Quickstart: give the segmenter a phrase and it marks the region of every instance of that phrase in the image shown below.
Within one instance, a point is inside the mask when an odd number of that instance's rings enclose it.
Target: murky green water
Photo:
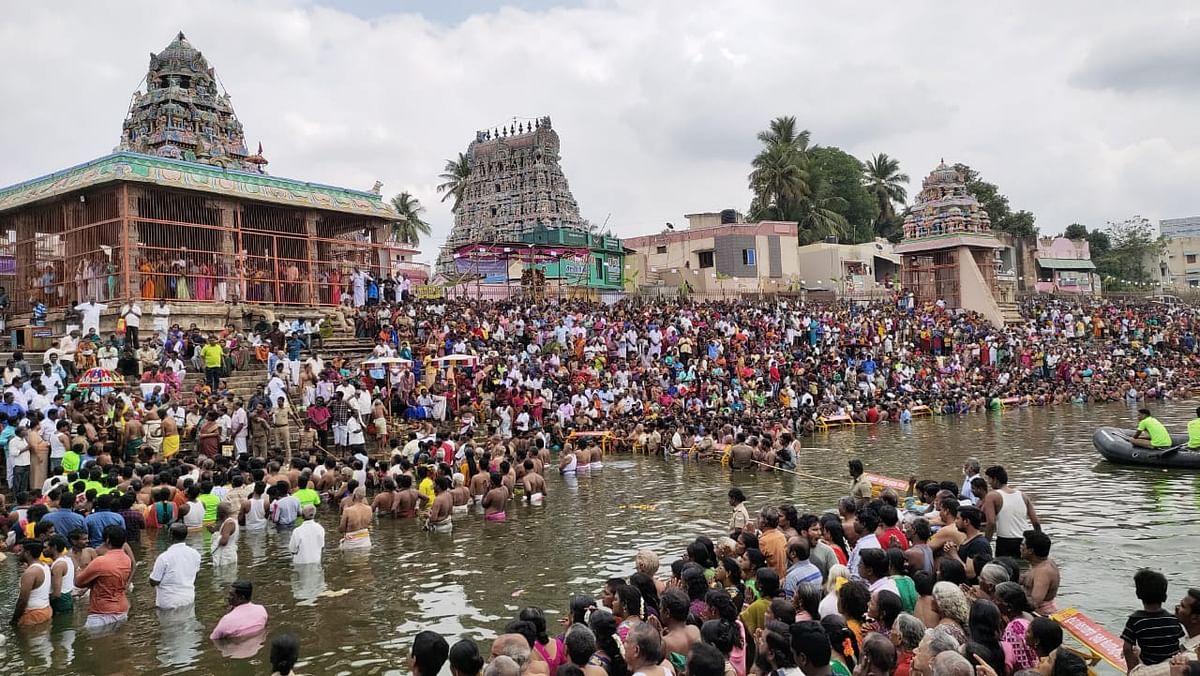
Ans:
[[[328,546],[323,569],[296,572],[285,555],[285,535],[242,536],[238,574],[255,582],[257,600],[270,610],[270,632],[293,631],[303,638],[302,674],[402,674],[413,634],[424,629],[487,641],[524,605],[539,605],[559,614],[572,592],[596,590],[607,577],[631,573],[634,551],[651,547],[669,560],[697,534],[718,535],[727,520],[726,491],[731,482],[744,488],[753,507],[789,499],[810,512],[830,507],[843,491],[837,486],[787,475],[743,473],[732,476],[721,468],[627,456],[609,458],[602,473],[567,484],[557,476],[548,477],[550,494],[544,508],[513,507],[508,523],[484,523],[479,515],[468,519],[450,537],[423,534],[412,521],[378,523],[373,536],[375,545],[368,559],[346,557],[336,550],[335,515],[323,514]],[[960,460],[969,454],[1007,466],[1013,485],[1032,494],[1064,572],[1059,606],[1076,605],[1117,633],[1135,604],[1130,577],[1145,564],[1164,570],[1172,582],[1172,600],[1195,578],[1200,550],[1200,473],[1171,473],[1114,466],[1100,459],[1089,438],[1096,425],[1131,423],[1132,411],[1120,405],[1033,410],[918,421],[909,427],[885,426],[833,432],[804,443],[836,450],[805,452],[802,470],[840,479],[848,457],[861,457],[869,470],[893,476],[959,479]],[[265,648],[248,660],[226,660],[206,637],[224,610],[226,577],[216,579],[205,555],[194,616],[163,626],[153,610],[153,591],[147,581],[151,561],[164,542],[147,538],[141,544],[130,621],[115,634],[93,640],[82,633],[82,610],[74,625],[33,638],[15,637],[9,628],[0,673],[175,674],[269,674]],[[12,557],[0,565],[0,607],[10,613],[15,594],[16,564]],[[1159,407],[1159,417],[1172,428],[1183,428],[1195,404],[1174,403]],[[351,589],[339,597],[317,597],[321,591]],[[622,505],[655,505],[654,510],[630,509]]]

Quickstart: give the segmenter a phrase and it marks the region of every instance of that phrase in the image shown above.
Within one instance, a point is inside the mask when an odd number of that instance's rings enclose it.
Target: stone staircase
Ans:
[[[1019,307],[1016,302],[1007,302],[998,300],[997,304],[1000,310],[1005,326],[1011,326],[1023,324],[1025,321],[1020,312]]]

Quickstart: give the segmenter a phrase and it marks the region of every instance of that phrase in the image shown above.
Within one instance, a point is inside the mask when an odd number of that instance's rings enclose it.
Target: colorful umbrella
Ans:
[[[110,388],[124,385],[124,381],[122,377],[114,372],[103,368],[91,368],[79,377],[77,383],[80,387],[101,388]]]

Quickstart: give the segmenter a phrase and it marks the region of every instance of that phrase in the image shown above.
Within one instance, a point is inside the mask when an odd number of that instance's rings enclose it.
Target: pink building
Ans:
[[[1038,277],[1035,287],[1038,292],[1051,293],[1093,294],[1100,293],[1099,276],[1094,272],[1096,268],[1090,257],[1089,243],[1085,240],[1071,240],[1064,237],[1045,237],[1039,239],[1035,257],[1037,265]]]

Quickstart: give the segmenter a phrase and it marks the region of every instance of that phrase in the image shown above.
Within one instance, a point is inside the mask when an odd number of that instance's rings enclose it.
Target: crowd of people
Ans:
[[[107,344],[99,340],[102,303],[79,305],[81,321],[35,369],[19,352],[5,365],[0,437],[7,472],[6,547],[25,564],[14,624],[40,628],[87,593],[87,628],[106,631],[128,619],[127,587],[137,567],[129,539],[158,536],[172,543],[150,567],[161,609],[194,604],[194,578],[202,560],[188,536],[209,529],[211,565],[235,570],[242,531],[284,529],[295,561],[319,566],[326,539],[317,510],[337,510],[340,550],[367,553],[377,518],[416,518],[433,533],[452,532],[456,518],[504,521],[514,500],[537,506],[547,499],[547,471],[573,477],[600,470],[608,450],[727,461],[734,468],[793,468],[801,462],[801,439],[831,417],[867,424],[908,424],[916,407],[955,416],[1007,406],[1054,406],[1116,401],[1142,404],[1190,395],[1199,371],[1194,308],[1086,299],[1030,301],[1019,325],[996,328],[972,313],[913,307],[908,296],[866,305],[779,300],[594,304],[420,300],[359,290],[353,283],[340,311],[320,320],[262,321],[248,330],[182,330],[161,298],[152,309],[155,330],[140,336],[142,308],[136,301],[123,304]],[[936,658],[915,660],[923,641],[1002,676],[1041,665],[1045,673],[1076,673],[1073,654],[1059,650],[1051,629],[1017,636],[1051,610],[1059,579],[1032,505],[996,466],[958,486],[930,481],[913,483],[909,496],[873,496],[860,467],[850,467],[856,483],[836,515],[800,515],[788,505],[764,508],[753,520],[737,497],[731,530],[714,543],[702,537],[673,568],[670,579],[657,580],[649,562],[640,577],[610,582],[600,600],[572,599],[579,613],[557,645],[533,608],[493,645],[490,673],[553,673],[585,651],[589,632],[596,647],[578,668],[591,675],[719,668],[724,673],[873,670],[890,674],[910,656],[917,671],[936,672]],[[211,635],[217,641],[263,634],[268,619],[247,581],[231,584],[229,613]],[[1165,622],[1155,580],[1138,584],[1147,615],[1126,628],[1130,664],[1165,646],[1152,636]],[[460,672],[480,654],[424,636],[413,647],[413,671],[427,674],[440,656]],[[376,343],[367,361],[321,357],[319,346],[337,326]],[[125,380],[97,387],[78,381],[108,345]],[[248,397],[229,390],[223,379],[239,369],[262,377]],[[938,675],[959,676],[963,662],[947,656]],[[204,373],[204,384],[184,388],[188,371]],[[609,440],[577,432],[609,432]]]
[[[975,482],[979,462],[970,458],[964,465],[965,483],[930,480],[915,482],[907,497],[885,490],[873,497],[852,460],[850,494],[839,503],[838,513],[805,514],[789,503],[765,506],[752,518],[739,488],[729,490],[732,513],[728,529],[715,540],[698,536],[663,571],[656,551],[637,551],[630,576],[609,579],[597,595],[572,594],[558,632],[551,631],[545,613],[537,607],[522,608],[492,643],[487,661],[471,639],[450,643],[434,632],[423,632],[414,639],[408,665],[414,674],[437,674],[447,663],[453,675],[518,676],[529,674],[604,676],[743,676],[747,674],[802,676],[1082,676],[1090,672],[1085,657],[1065,640],[1064,629],[1052,616],[1059,579],[1049,536],[1042,531],[1029,500],[1008,486],[1004,467],[987,467],[982,491]],[[1200,589],[1188,589],[1171,612],[1162,607],[1169,600],[1167,579],[1159,572],[1142,568],[1133,579],[1142,608],[1132,614],[1122,634],[1125,663],[1133,674],[1200,675]],[[990,533],[1008,527],[1023,528],[1016,542]]]

